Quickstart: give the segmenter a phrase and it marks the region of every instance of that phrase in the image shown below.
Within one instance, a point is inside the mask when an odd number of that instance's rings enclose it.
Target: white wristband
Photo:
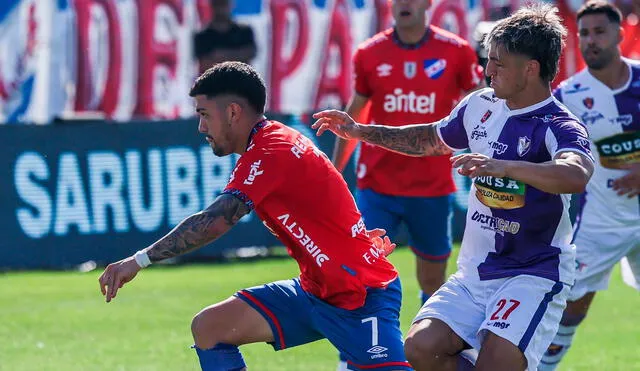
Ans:
[[[142,250],[139,250],[141,251],[137,251],[134,255],[134,258],[137,264],[142,268],[144,268],[152,264],[146,252]]]

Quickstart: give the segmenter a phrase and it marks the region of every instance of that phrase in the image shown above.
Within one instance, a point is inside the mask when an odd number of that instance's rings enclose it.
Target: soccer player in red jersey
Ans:
[[[355,76],[355,91],[345,111],[360,122],[373,124],[381,122],[398,126],[416,122],[432,122],[446,117],[465,91],[475,90],[484,81],[475,52],[466,41],[453,34],[427,23],[425,14],[431,5],[431,0],[394,0],[391,5],[395,26],[372,37],[359,46],[353,58]],[[409,244],[417,257],[416,269],[423,302],[444,282],[446,265],[451,249],[450,222],[455,185],[448,155],[426,158],[413,158],[364,143],[361,150],[357,166],[357,203],[367,226],[385,229],[393,241],[401,222],[405,224],[409,233]],[[358,141],[337,138],[332,161],[342,173]]]
[[[246,366],[237,346],[257,342],[267,342],[279,350],[326,338],[341,352],[347,355],[350,370],[412,370],[404,355],[399,319],[401,288],[397,272],[386,256],[394,246],[381,230],[367,231],[347,185],[326,156],[300,133],[278,122],[267,120],[263,115],[267,91],[261,78],[251,66],[240,62],[225,62],[210,68],[197,79],[190,92],[196,103],[196,110],[200,116],[199,130],[210,144],[215,155],[224,156],[234,153],[241,155],[223,193],[205,210],[188,217],[163,238],[131,256],[108,266],[99,279],[102,292],[108,302],[114,299],[119,289],[147,265],[192,251],[214,241],[235,225],[241,217],[254,210],[264,223],[282,242],[300,267],[300,277],[237,291],[232,297],[204,309],[193,318],[192,327],[196,350],[203,370],[242,370]]]

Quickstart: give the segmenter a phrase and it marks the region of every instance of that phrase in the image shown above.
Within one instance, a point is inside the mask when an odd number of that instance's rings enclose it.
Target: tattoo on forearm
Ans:
[[[250,212],[248,206],[243,202],[234,196],[229,194],[222,194],[208,208],[185,219],[170,232],[147,249],[147,253],[151,261],[155,262],[187,253],[215,240],[236,224],[242,217]]]
[[[451,150],[438,138],[436,125],[432,124],[422,124],[403,127],[397,127],[374,125],[367,125],[362,128],[361,139],[369,143],[374,144],[399,153],[414,156],[434,156],[450,154]]]

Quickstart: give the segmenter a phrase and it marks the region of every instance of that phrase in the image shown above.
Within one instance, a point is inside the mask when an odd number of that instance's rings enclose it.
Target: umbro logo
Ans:
[[[379,77],[385,77],[390,76],[392,68],[394,67],[389,64],[386,63],[379,65],[376,67],[377,73]]]
[[[368,350],[366,351],[369,353],[374,354],[378,354],[384,352],[388,350],[388,348],[378,345],[376,345],[374,346]]]

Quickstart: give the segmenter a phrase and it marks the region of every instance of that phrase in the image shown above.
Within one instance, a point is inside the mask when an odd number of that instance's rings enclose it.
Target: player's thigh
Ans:
[[[235,296],[247,304],[265,320],[273,337],[268,341],[276,351],[322,339],[324,336],[315,329],[312,316],[313,308],[307,293],[303,291],[297,278],[295,279],[278,281],[238,291]]]
[[[373,369],[380,370],[412,370],[404,355],[402,331],[400,329],[399,312],[401,304],[401,292],[400,281],[397,279],[385,289],[369,289],[365,304],[360,308],[353,310],[347,310],[335,307],[315,299],[314,312],[314,318],[316,326],[347,360],[348,369],[355,370]]]
[[[604,231],[600,228],[583,224],[577,232],[574,241],[576,248],[576,278],[569,294],[569,301],[577,301],[588,293],[604,290],[608,287],[613,267],[637,245],[633,234],[621,229],[612,229]]]
[[[524,355],[517,346],[509,341],[489,332],[482,343],[482,347],[475,365],[475,370],[482,371],[523,371],[527,369],[527,361]]]
[[[526,357],[528,370],[536,370],[542,356],[553,339],[556,333],[565,308],[569,289],[567,285],[540,277],[525,275],[503,279],[487,301],[485,319],[480,329],[480,338],[486,338],[491,333],[512,343]],[[480,350],[481,355],[484,350],[484,346]],[[510,357],[504,361],[509,361]]]
[[[402,212],[402,205],[398,198],[393,196],[385,195],[376,192],[370,189],[359,189],[356,193],[356,203],[363,217],[364,222],[368,229],[379,228],[385,229],[390,239],[394,240],[397,234],[399,225],[401,220],[400,216]]]
[[[621,266],[622,276],[625,283],[630,286],[640,291],[640,233],[636,238],[637,243],[627,254],[621,261]]]
[[[451,225],[453,198],[452,194],[447,196],[431,197],[404,197],[405,211],[403,215],[403,221],[406,223],[409,234],[409,243],[412,249],[417,256],[429,262],[446,262],[451,252]]]
[[[257,342],[273,342],[274,337],[270,326],[263,316],[244,301],[234,296],[216,304],[214,304],[203,309],[195,315],[192,321],[192,332],[197,346],[203,349],[211,348],[219,343],[239,345]]]
[[[461,281],[454,275],[437,290],[422,307],[417,314],[407,335],[405,347],[407,352],[437,354],[443,353],[453,355],[462,351],[467,345],[480,350],[480,339],[478,335],[478,331],[485,318],[485,308]]]

